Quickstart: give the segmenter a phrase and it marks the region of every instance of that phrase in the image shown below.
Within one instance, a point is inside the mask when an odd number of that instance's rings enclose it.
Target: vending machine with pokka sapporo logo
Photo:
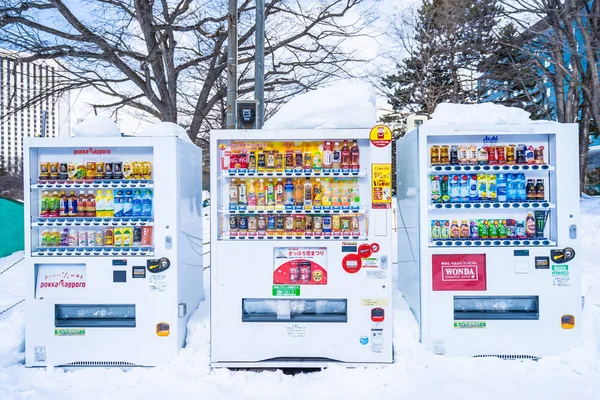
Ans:
[[[398,257],[398,280],[401,291],[420,325],[421,340],[428,349],[437,354],[476,356],[497,356],[505,358],[535,358],[562,353],[582,342],[582,306],[578,241],[579,207],[579,159],[578,130],[575,124],[539,123],[522,125],[421,125],[397,141]]]
[[[202,156],[199,148],[176,137],[143,137],[27,138],[24,150],[26,295],[26,365],[30,367],[45,366],[79,367],[84,366],[121,367],[154,366],[168,362],[184,344],[188,319],[203,297],[202,272]]]
[[[372,129],[212,131],[211,136],[211,300],[211,365],[215,367],[322,367],[334,362],[349,365],[392,363],[391,260],[391,131],[382,125]]]

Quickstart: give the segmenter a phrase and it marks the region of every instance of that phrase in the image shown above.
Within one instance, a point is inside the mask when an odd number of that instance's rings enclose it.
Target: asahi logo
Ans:
[[[442,266],[442,281],[478,281],[478,275],[477,266]]]

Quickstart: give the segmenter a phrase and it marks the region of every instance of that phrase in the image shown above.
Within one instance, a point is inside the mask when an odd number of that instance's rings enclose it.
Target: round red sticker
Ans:
[[[357,272],[361,269],[362,265],[361,257],[357,254],[351,253],[352,254],[348,254],[343,258],[342,262],[342,266],[345,271],[352,274]]]
[[[384,125],[377,125],[371,129],[369,136],[372,144],[377,147],[385,147],[391,143],[392,137],[392,132],[390,128]]]

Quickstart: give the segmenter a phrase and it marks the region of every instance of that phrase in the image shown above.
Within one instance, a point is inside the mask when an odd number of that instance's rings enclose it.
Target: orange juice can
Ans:
[[[142,229],[142,246],[152,246],[152,226],[143,226]]]

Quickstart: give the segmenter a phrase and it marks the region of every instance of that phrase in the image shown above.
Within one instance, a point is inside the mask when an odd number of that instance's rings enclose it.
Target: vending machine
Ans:
[[[211,132],[211,191],[213,195],[211,229],[211,363],[213,367],[322,367],[334,362],[348,365],[392,363],[391,182],[391,133],[387,127],[377,126],[370,131],[366,129],[246,131],[238,130],[215,131]]]
[[[579,208],[578,149],[578,130],[575,124],[540,123],[523,125],[451,126],[425,124],[406,134],[397,144],[398,252],[399,256],[398,279],[400,289],[419,323],[422,343],[435,354],[473,356],[496,356],[506,358],[535,358],[558,354],[580,344],[582,340],[580,262],[578,243]]]
[[[203,297],[202,270],[202,246],[201,149],[176,137],[145,137],[125,138],[88,137],[84,138],[26,138],[24,155],[25,197],[26,325],[26,365],[30,367],[45,366],[80,367],[93,366],[114,367],[155,366],[169,361],[184,344],[188,319]]]

